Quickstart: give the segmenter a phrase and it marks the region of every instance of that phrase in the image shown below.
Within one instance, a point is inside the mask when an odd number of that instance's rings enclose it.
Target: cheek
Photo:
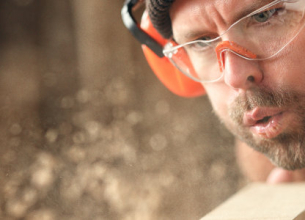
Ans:
[[[290,46],[288,50],[284,51],[284,53],[279,56],[277,60],[270,60],[270,62],[264,62],[262,65],[265,75],[264,79],[264,83],[270,85],[268,86],[276,85],[280,87],[285,88],[292,89],[298,91],[304,91],[305,73],[305,68],[304,55],[305,47],[304,43],[300,43],[299,41]]]
[[[297,37],[289,46],[288,44],[287,50],[285,50],[283,55],[283,59],[281,59],[281,62],[278,62],[277,72],[278,72],[277,76],[281,81],[286,86],[294,88],[296,90],[304,90],[304,86],[303,84],[305,81],[305,64],[304,60],[305,42],[305,30],[303,30],[302,34]]]
[[[305,75],[305,71],[304,52],[305,48],[304,46],[302,51],[298,50],[295,50],[295,51],[289,60],[287,61],[286,66],[282,65],[282,69],[285,71],[282,75],[286,82],[293,86],[295,90],[304,90]]]
[[[216,83],[212,84],[204,85],[205,88],[213,109],[218,116],[219,117],[223,119],[224,118],[228,117],[228,113],[229,95],[230,92],[229,92],[226,86],[222,85],[217,85],[219,84]]]

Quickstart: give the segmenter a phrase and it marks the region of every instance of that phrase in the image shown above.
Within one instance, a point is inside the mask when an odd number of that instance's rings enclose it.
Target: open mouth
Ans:
[[[259,136],[263,138],[267,138],[269,139],[274,137],[280,134],[283,130],[286,125],[284,125],[283,120],[283,110],[278,108],[262,107],[260,108],[258,107],[249,112],[245,113],[244,118],[244,125],[249,128],[253,135]]]
[[[262,107],[258,107],[244,114],[243,122],[246,127],[254,126],[259,124],[263,124],[268,122],[274,117],[283,113],[283,110],[278,108]]]
[[[269,121],[272,117],[273,116],[267,116],[262,119],[257,121],[256,124],[263,123],[265,123]]]

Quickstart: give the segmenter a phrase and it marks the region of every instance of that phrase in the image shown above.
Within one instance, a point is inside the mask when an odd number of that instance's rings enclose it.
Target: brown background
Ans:
[[[160,84],[145,62],[139,45],[124,28],[120,18],[121,0],[9,0],[0,2],[0,102],[0,142],[0,219],[51,220],[89,220],[160,220],[173,219],[177,220],[198,219],[242,187],[245,183],[238,170],[234,160],[233,139],[214,116],[207,97],[188,99],[178,97],[172,94]]]

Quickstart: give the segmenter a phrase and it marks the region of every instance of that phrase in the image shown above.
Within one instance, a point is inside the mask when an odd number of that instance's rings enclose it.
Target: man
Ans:
[[[209,98],[215,113],[225,125],[237,138],[237,157],[243,171],[250,179],[275,183],[305,180],[305,86],[305,64],[304,60],[305,42],[305,0],[299,0],[225,0],[147,0],[147,9],[152,23],[159,33],[171,42],[165,46],[164,53],[179,70],[192,79],[202,84]]]

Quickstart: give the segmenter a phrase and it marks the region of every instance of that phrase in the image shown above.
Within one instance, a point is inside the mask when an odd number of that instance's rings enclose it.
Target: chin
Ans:
[[[254,149],[262,153],[268,157],[273,164],[279,167],[283,168],[287,170],[295,170],[305,168],[305,144],[303,136],[298,138],[291,136],[283,134],[276,138],[269,140],[261,140],[256,142],[248,139],[244,141],[250,146]]]
[[[287,170],[295,170],[305,168],[305,158],[304,145],[303,147],[299,146],[290,146],[284,149],[282,148],[277,149],[273,152],[268,152],[270,153],[266,155],[274,165],[283,168]]]

